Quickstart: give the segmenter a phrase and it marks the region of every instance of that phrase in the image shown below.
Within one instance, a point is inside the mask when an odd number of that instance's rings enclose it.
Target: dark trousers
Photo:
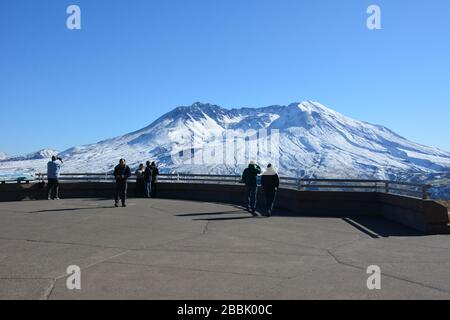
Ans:
[[[254,210],[256,209],[257,195],[257,187],[251,187],[247,186],[247,195],[248,201],[247,208]]]
[[[277,193],[275,189],[271,189],[267,190],[264,190],[265,197],[266,201],[266,207],[267,211],[272,211],[273,209],[276,196],[276,192]]]
[[[125,181],[118,181],[116,182],[115,199],[115,203],[118,203],[120,198],[122,202],[122,204],[125,204],[126,202],[127,190],[127,182]]]
[[[144,179],[137,179],[136,182],[135,196],[138,197],[144,197],[145,191],[145,186]]]
[[[47,192],[48,198],[54,199],[59,197],[59,183],[58,179],[48,179],[48,183]]]
[[[157,183],[155,182],[151,182],[151,196],[152,198],[156,197],[156,196],[157,186],[156,188]]]

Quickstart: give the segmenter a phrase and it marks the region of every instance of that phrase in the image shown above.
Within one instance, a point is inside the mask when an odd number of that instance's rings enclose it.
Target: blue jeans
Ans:
[[[145,182],[145,194],[147,198],[150,198],[151,197],[151,193],[152,189],[151,186],[151,182]]]
[[[247,207],[252,210],[254,210],[256,209],[257,195],[257,187],[248,187],[247,185],[247,191],[248,203]]]

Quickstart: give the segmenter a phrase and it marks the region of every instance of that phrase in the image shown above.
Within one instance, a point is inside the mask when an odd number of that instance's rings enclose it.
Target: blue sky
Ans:
[[[386,126],[413,141],[450,150],[450,23],[448,19],[450,4],[448,0],[411,1],[351,0],[159,0],[82,0],[0,0],[0,89],[1,131],[0,150],[12,154],[28,153],[43,148],[65,149],[74,145],[92,143],[142,128],[178,105],[188,105],[197,101],[214,103],[227,107],[257,107],[306,100],[314,100],[353,118]],[[66,28],[66,8],[72,4],[80,5],[82,13],[82,30],[70,31]],[[380,5],[382,12],[382,30],[371,31],[366,28],[366,9],[371,4]]]

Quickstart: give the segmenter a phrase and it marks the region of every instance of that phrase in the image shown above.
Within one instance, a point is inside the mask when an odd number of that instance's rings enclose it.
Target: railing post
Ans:
[[[390,189],[390,185],[389,181],[386,181],[385,184],[385,193],[389,193]]]

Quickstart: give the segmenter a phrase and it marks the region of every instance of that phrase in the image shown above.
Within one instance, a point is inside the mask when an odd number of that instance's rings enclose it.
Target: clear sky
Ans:
[[[450,0],[341,0],[64,0],[0,0],[0,87],[1,133],[0,150],[12,154],[28,153],[43,148],[55,148],[61,151],[71,146],[95,142],[142,128],[175,107],[199,101],[212,103],[227,107],[258,107],[310,100],[318,101],[350,117],[386,126],[413,141],[450,150]],[[380,5],[382,12],[382,30],[369,31],[366,26],[367,8],[371,4]],[[66,27],[66,9],[71,3],[81,7],[82,29],[70,31]]]

